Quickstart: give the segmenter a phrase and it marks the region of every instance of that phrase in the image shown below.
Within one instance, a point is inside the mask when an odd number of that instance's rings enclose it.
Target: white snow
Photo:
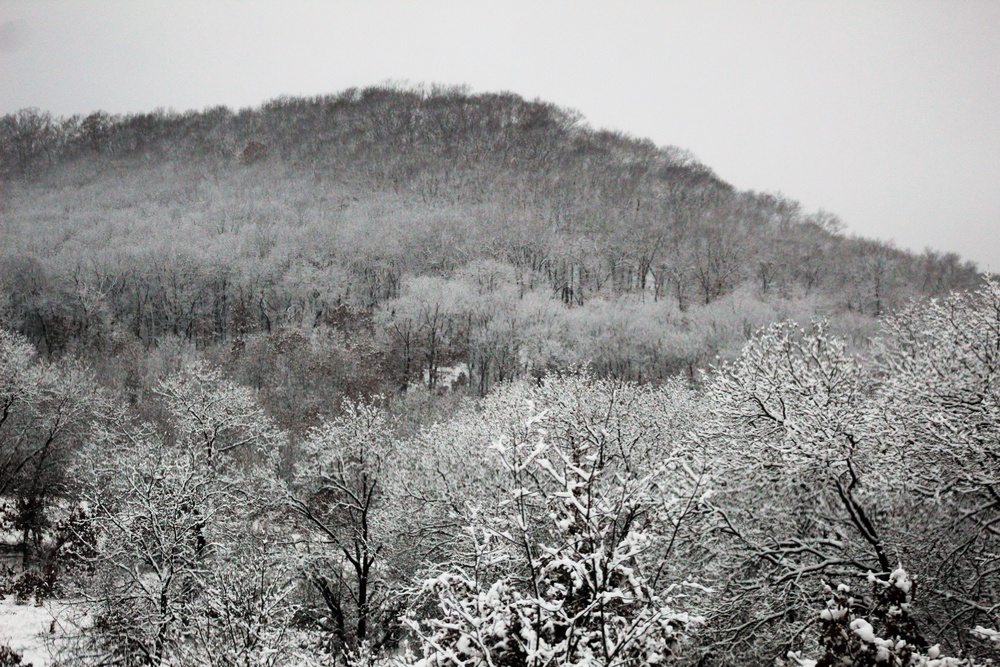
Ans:
[[[890,576],[890,582],[898,588],[908,595],[910,592],[912,587],[912,583],[907,573],[902,567],[898,567]]]
[[[820,613],[820,618],[826,621],[832,621],[839,620],[845,617],[848,612],[848,609],[843,607],[836,607],[823,610]]]
[[[866,620],[858,618],[854,620],[850,623],[850,628],[864,641],[868,643],[875,643],[876,639],[873,628]]]
[[[0,605],[0,641],[22,654],[22,660],[25,664],[30,663],[35,667],[47,667],[52,661],[48,639],[58,637],[61,627],[58,620],[65,610],[65,605],[57,602],[47,603],[41,606],[30,605],[16,605],[9,595]]]
[[[787,657],[790,661],[794,661],[798,667],[816,667],[818,661],[807,658],[804,658],[800,656],[799,652],[788,652]]]

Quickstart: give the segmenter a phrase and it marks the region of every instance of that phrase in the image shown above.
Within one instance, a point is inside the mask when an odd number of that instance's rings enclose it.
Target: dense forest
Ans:
[[[440,368],[466,364],[469,382],[483,395],[495,382],[587,362],[598,376],[656,382],[735,354],[752,331],[776,319],[826,317],[839,332],[864,344],[877,318],[917,296],[939,296],[977,284],[976,267],[952,254],[910,254],[879,242],[843,236],[835,215],[803,212],[798,204],[776,195],[737,191],[683,151],[587,128],[573,112],[506,94],[472,96],[459,89],[420,91],[373,87],[315,99],[281,99],[237,113],[221,108],[199,112],[57,119],[30,109],[0,122],[0,155],[3,167],[3,324],[28,335],[45,354],[82,353],[115,340],[149,349],[170,340],[203,348],[239,345],[266,353],[288,335],[318,335],[353,358],[368,356],[387,392],[426,379],[433,387]],[[350,343],[336,334],[350,328]]]
[[[280,98],[255,109],[60,118],[32,108],[0,118],[0,496],[4,539],[23,559],[0,583],[16,600],[73,600],[77,622],[53,645],[60,665],[769,665],[987,665],[1000,643],[1000,284],[954,254],[912,252],[845,234],[837,217],[773,194],[738,191],[682,150],[588,127],[575,112],[507,93],[471,95],[466,89],[381,86],[310,99]]]

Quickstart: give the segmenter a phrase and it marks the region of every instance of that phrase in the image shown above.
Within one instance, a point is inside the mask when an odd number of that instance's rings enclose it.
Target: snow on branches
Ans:
[[[970,660],[943,656],[940,645],[929,646],[916,630],[911,618],[912,599],[915,588],[912,580],[902,567],[897,567],[886,580],[869,573],[868,580],[872,587],[872,594],[868,600],[853,594],[850,586],[841,583],[836,589],[826,585],[826,593],[831,596],[827,601],[826,608],[819,613],[820,645],[821,654],[818,659],[803,658],[800,652],[790,652],[780,664],[804,667],[972,667],[975,663]]]
[[[881,399],[888,408],[889,427],[907,457],[920,462],[919,470],[926,471],[926,475],[915,477],[922,483],[940,487],[954,482],[960,492],[976,492],[1000,485],[1000,281],[991,276],[980,290],[968,293],[956,293],[945,299],[916,302],[907,310],[885,320],[876,345],[878,369],[883,377]]]
[[[695,618],[675,611],[650,585],[646,557],[657,536],[646,531],[658,505],[657,488],[648,477],[637,477],[608,462],[594,442],[583,438],[549,439],[550,414],[544,411],[527,418],[524,429],[531,436],[514,441],[496,440],[490,452],[509,479],[507,495],[490,514],[472,513],[468,533],[471,543],[471,561],[426,579],[420,591],[424,613],[411,615],[406,621],[419,639],[423,666],[464,665],[632,665],[665,663],[674,657]]]
[[[793,322],[782,322],[764,330],[750,341],[736,360],[717,369],[706,390],[714,408],[714,435],[741,439],[741,446],[733,452],[741,458],[737,465],[756,467],[776,466],[812,477],[829,477],[848,472],[849,465],[874,468],[881,448],[873,440],[872,416],[867,409],[870,383],[860,362],[847,352],[845,342],[830,335],[825,324],[818,323],[803,331]]]

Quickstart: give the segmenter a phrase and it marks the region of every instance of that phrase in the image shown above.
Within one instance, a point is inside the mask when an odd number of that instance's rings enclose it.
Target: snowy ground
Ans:
[[[22,660],[24,664],[32,663],[34,667],[46,667],[53,661],[49,649],[52,641],[61,635],[61,626],[60,619],[65,617],[68,605],[58,602],[45,603],[41,606],[15,604],[12,596],[8,596],[0,604],[0,643],[4,643],[22,654]]]

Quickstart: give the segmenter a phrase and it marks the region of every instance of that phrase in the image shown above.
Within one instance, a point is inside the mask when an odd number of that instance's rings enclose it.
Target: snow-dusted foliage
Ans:
[[[219,368],[200,362],[186,366],[179,372],[161,381],[155,391],[163,398],[172,422],[190,447],[202,449],[203,454],[210,463],[220,454],[229,453],[231,458],[253,450],[273,455],[281,442],[281,433],[260,406],[253,391],[224,378]]]
[[[447,421],[424,428],[414,439],[399,444],[407,482],[398,484],[404,495],[419,496],[416,512],[436,511],[431,520],[442,522],[461,515],[469,500],[486,509],[506,500],[510,478],[497,457],[485,455],[493,442],[524,443],[535,438],[533,418],[543,412],[548,443],[565,449],[578,442],[600,453],[603,462],[640,477],[660,472],[652,479],[674,485],[679,496],[699,479],[701,467],[698,463],[701,446],[691,436],[705,409],[704,401],[678,381],[658,388],[595,378],[584,373],[569,372],[548,377],[541,383],[518,382],[502,386],[477,404],[463,409]]]
[[[872,384],[859,360],[848,353],[844,342],[830,335],[822,323],[803,330],[789,322],[764,329],[748,343],[738,359],[715,370],[705,390],[713,411],[700,428],[722,483],[712,501],[717,520],[713,552],[721,565],[713,587],[722,593],[712,602],[704,638],[707,652],[728,654],[733,661],[767,660],[802,634],[805,614],[817,577],[862,575],[869,570],[888,574],[894,555],[886,540],[885,511],[892,501],[883,493],[894,463],[885,453],[870,400]]]
[[[523,421],[523,438],[498,438],[491,447],[491,456],[509,482],[505,496],[485,512],[471,512],[466,559],[425,580],[415,612],[407,622],[419,639],[422,665],[632,665],[665,663],[675,656],[694,619],[677,611],[652,587],[649,556],[659,537],[649,531],[662,504],[661,490],[647,477],[633,474],[615,460],[618,454],[602,447],[603,439],[588,439],[585,419],[571,432],[544,410]]]
[[[177,646],[177,659],[180,664],[219,667],[274,667],[299,664],[296,633],[292,630],[292,619],[298,608],[289,602],[295,588],[294,574],[270,548],[255,544],[223,562],[206,574],[203,590],[197,600],[187,611],[185,641]]]
[[[944,656],[940,645],[929,646],[912,623],[911,612],[914,584],[905,570],[899,566],[885,579],[869,574],[868,580],[874,590],[869,598],[852,594],[851,586],[839,584],[836,589],[826,586],[826,593],[831,596],[819,614],[820,654],[817,659],[803,657],[800,652],[790,652],[782,665],[806,667],[972,667],[975,663],[970,660]]]
[[[391,586],[393,576],[385,561],[398,556],[393,539],[400,531],[399,522],[408,520],[389,506],[386,498],[396,454],[395,437],[385,411],[375,403],[344,401],[341,415],[311,430],[302,446],[302,461],[296,468],[294,482],[287,498],[298,531],[293,561],[313,592],[314,603],[306,605],[304,612],[325,635],[325,649],[335,656],[357,659],[361,654],[377,655],[399,638],[400,593]],[[401,558],[396,566],[405,569]]]
[[[916,523],[903,534],[909,554],[905,557],[925,580],[928,597],[922,607],[951,630],[950,643],[981,656],[984,644],[971,637],[966,630],[973,626],[1000,627],[1000,496],[1000,281],[990,276],[977,291],[954,294],[944,299],[913,303],[910,308],[886,320],[876,346],[878,371],[882,381],[878,401],[885,418],[886,440],[896,457],[905,462],[900,480],[913,502],[911,521]]]
[[[123,409],[106,416],[78,469],[92,518],[94,576],[78,592],[87,599],[87,623],[82,626],[76,658],[85,664],[220,665],[279,664],[282,615],[266,611],[284,597],[281,570],[261,570],[271,559],[260,555],[270,523],[266,518],[280,487],[268,466],[272,458],[269,447],[282,438],[247,400],[247,394],[224,383],[212,384],[210,370],[198,368],[192,377],[186,374],[164,381],[172,396],[201,396],[201,402],[167,402],[177,430],[169,439],[149,424],[133,421]],[[214,446],[222,437],[232,444],[222,448]],[[246,563],[249,553],[255,553],[255,567]],[[192,619],[213,618],[210,627]],[[198,409],[198,420],[189,418]]]
[[[880,448],[872,441],[872,416],[867,408],[870,383],[860,362],[847,352],[845,342],[831,335],[822,323],[804,330],[787,321],[765,329],[748,343],[737,360],[723,366],[712,377],[707,393],[714,406],[718,430],[742,441],[737,453],[741,464],[758,468],[773,465],[794,469],[797,473],[836,479],[852,465],[873,469],[879,464]]]
[[[996,521],[1000,511],[997,495],[997,377],[1000,343],[1000,287],[991,279],[978,292],[922,303],[888,319],[872,356],[856,357],[821,324],[803,330],[789,323],[775,325],[754,336],[737,360],[721,366],[706,379],[711,415],[700,428],[719,476],[723,479],[711,501],[718,520],[713,547],[719,568],[705,581],[721,594],[708,597],[707,623],[699,639],[705,652],[742,662],[766,660],[775,653],[802,646],[810,620],[806,611],[818,578],[846,580],[872,570],[880,583],[889,581],[898,561],[908,562],[922,586],[921,604],[908,620],[925,632],[940,632],[938,638],[953,654],[976,657],[989,653],[969,632],[970,628],[997,626],[998,573]]]
[[[991,277],[979,291],[953,295],[945,299],[914,303],[910,309],[886,320],[877,344],[879,369],[884,377],[881,399],[888,408],[888,426],[905,454],[913,462],[911,480],[917,483],[933,485],[954,485],[956,493],[963,495],[989,493],[1000,481],[1000,393],[1000,281]]]
[[[73,484],[67,473],[90,429],[90,422],[105,406],[107,398],[98,388],[92,374],[73,362],[46,362],[38,358],[32,345],[22,336],[0,329],[0,497],[3,507],[0,530],[19,533],[23,545],[26,565],[38,561],[46,568],[55,564],[44,562],[52,556],[44,539],[44,533],[58,518],[53,511],[58,500]]]

